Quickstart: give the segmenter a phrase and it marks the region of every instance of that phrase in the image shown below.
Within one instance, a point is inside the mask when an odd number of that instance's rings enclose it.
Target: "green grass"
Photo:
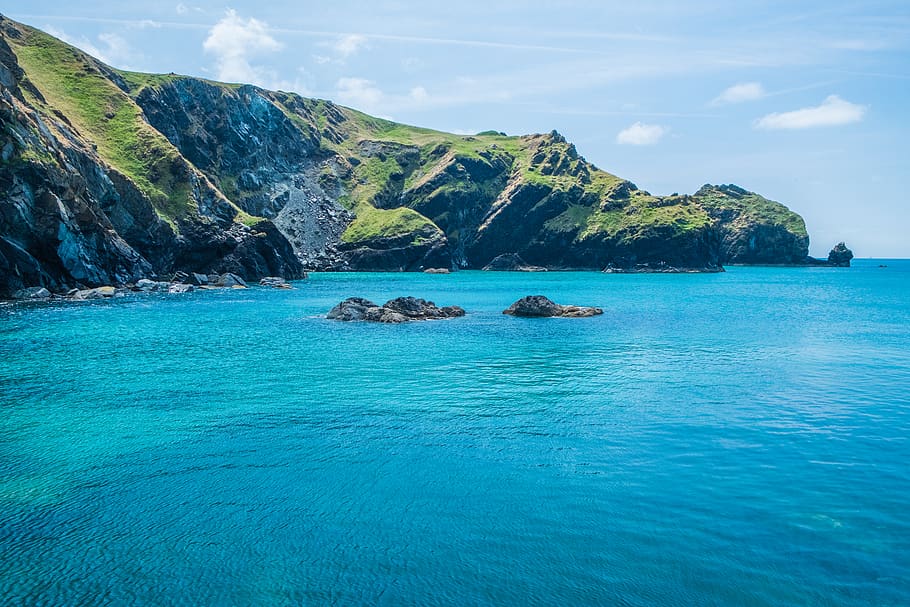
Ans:
[[[193,201],[186,176],[175,175],[175,168],[180,168],[179,153],[166,139],[143,120],[138,106],[98,70],[96,65],[81,52],[40,31],[23,27],[23,38],[8,38],[29,79],[47,100],[46,112],[51,107],[62,112],[88,141],[96,147],[99,156],[107,163],[131,179],[141,191],[147,195],[160,215],[167,220],[172,221],[190,212]]]
[[[712,224],[708,214],[696,205],[686,204],[675,204],[657,207],[658,199],[646,196],[636,196],[627,208],[604,211],[597,209],[593,210],[588,217],[585,227],[578,236],[582,239],[600,235],[611,237],[616,237],[622,234],[633,237],[643,236],[653,229],[669,228],[678,233],[702,229]]]
[[[795,235],[807,238],[808,234],[803,218],[780,203],[765,198],[757,194],[749,193],[739,197],[727,195],[717,190],[713,190],[708,193],[696,197],[697,201],[708,210],[733,210],[739,215],[740,221],[782,226]]]
[[[408,234],[415,234],[415,244],[419,244],[421,236],[417,234],[428,230],[439,231],[435,224],[419,213],[410,209],[401,207],[392,209],[377,209],[367,204],[360,204],[355,211],[356,218],[348,227],[342,235],[342,241],[348,243],[364,242],[380,238],[387,238],[396,237]]]

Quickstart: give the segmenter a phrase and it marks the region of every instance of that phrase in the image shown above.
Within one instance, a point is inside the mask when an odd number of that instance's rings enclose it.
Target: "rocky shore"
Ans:
[[[63,293],[54,293],[43,287],[30,287],[18,290],[13,293],[11,299],[15,301],[41,301],[46,300],[69,301],[83,301],[121,297],[133,293],[168,293],[175,294],[192,292],[198,290],[223,289],[248,289],[248,283],[238,275],[230,273],[208,275],[199,273],[191,273],[177,272],[170,281],[162,281],[145,278],[140,279],[135,282],[117,286],[107,285],[91,288],[75,288]],[[259,282],[259,286],[280,289],[290,289],[294,287],[282,277],[264,277]]]

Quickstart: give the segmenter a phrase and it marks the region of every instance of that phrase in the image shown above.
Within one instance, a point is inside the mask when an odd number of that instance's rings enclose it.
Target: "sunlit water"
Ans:
[[[0,605],[19,605],[908,605],[910,598],[910,261],[860,261],[851,269],[732,268],[718,275],[605,275],[597,273],[315,274],[291,292],[258,288],[175,295],[137,295],[113,301],[0,306]],[[394,326],[327,321],[323,314],[345,296],[364,296],[380,302],[403,294],[466,307],[465,318]],[[542,293],[559,302],[604,307],[605,315],[586,319],[517,319],[500,314],[514,299]]]

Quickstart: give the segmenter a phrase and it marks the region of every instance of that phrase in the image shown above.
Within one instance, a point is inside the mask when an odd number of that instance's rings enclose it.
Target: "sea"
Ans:
[[[447,275],[317,272],[288,290],[262,288],[134,295],[102,301],[0,305],[0,604],[7,606],[537,605],[910,606],[910,260],[863,260],[849,268],[730,267],[722,274],[495,273],[463,271]],[[392,325],[325,320],[328,309],[349,296],[381,302],[405,294],[467,309],[465,318]],[[522,319],[500,313],[518,298],[538,293],[564,304],[601,306],[603,316],[577,319]]]

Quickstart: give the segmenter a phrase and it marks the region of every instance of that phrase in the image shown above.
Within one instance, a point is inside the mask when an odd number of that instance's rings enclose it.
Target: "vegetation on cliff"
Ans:
[[[803,263],[809,247],[803,219],[780,204],[734,186],[705,186],[694,195],[655,196],[587,162],[558,132],[511,137],[493,130],[467,136],[398,124],[323,100],[246,85],[226,84],[172,74],[145,74],[114,69],[45,33],[0,17],[4,150],[0,179],[8,186],[0,207],[0,267],[6,287],[88,285],[104,280],[126,280],[146,272],[231,271],[254,279],[255,268],[294,275],[302,264],[317,269],[413,270],[428,267],[480,268],[502,254],[517,254],[530,264],[552,268],[632,267],[660,263],[692,268],[714,268],[724,263]],[[67,209],[52,226],[35,227],[45,189]],[[80,246],[62,245],[48,235],[63,224]],[[77,272],[79,263],[95,266],[98,272]],[[41,269],[23,277],[23,266]],[[129,270],[104,272],[112,264]],[[14,209],[27,209],[30,220]]]

